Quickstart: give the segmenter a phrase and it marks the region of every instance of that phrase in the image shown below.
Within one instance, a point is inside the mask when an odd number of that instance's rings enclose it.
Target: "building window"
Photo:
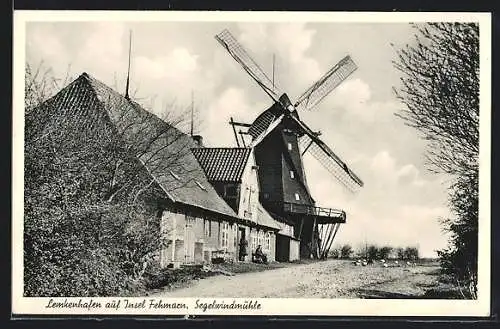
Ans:
[[[261,245],[262,246],[263,244],[263,240],[262,242],[263,235],[262,237],[263,232],[262,231],[258,231],[257,244],[257,245]]]
[[[270,252],[271,248],[271,234],[270,232],[266,232],[265,237],[265,245],[264,247],[267,252]]]
[[[296,201],[300,201],[300,195],[297,193],[295,193],[295,199]]]
[[[291,151],[292,149],[292,145],[289,141],[288,143],[288,150]]]
[[[211,221],[206,219],[204,221],[204,226],[205,236],[210,237],[211,235]]]
[[[257,245],[257,238],[256,233],[258,233],[254,230],[252,230],[251,233],[251,249],[253,253],[256,249]]]
[[[294,173],[291,169],[290,171],[290,178],[293,179],[294,179]]]
[[[229,238],[229,225],[227,222],[223,222],[221,226],[221,245],[222,249],[227,250],[228,246]]]
[[[264,193],[263,195],[264,199],[268,199],[269,198],[269,194],[268,193]]]
[[[206,191],[206,189],[200,182],[196,181],[195,180],[196,185],[201,189],[205,191]]]
[[[238,241],[237,239],[238,235],[238,226],[237,224],[233,224],[232,227],[233,233],[233,246],[235,251],[237,249]]]
[[[238,197],[237,196],[237,189],[236,185],[230,184],[224,186],[224,193],[225,197],[234,198]]]

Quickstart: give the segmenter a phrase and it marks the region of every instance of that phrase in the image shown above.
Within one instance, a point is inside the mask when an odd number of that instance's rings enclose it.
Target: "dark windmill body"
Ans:
[[[231,121],[238,145],[245,142],[242,133],[250,136],[251,140],[247,147],[254,147],[260,187],[260,202],[275,219],[294,224],[294,236],[300,240],[300,252],[302,257],[326,258],[341,223],[346,223],[346,213],[342,210],[317,206],[308,187],[302,159],[305,152],[309,152],[339,181],[352,190],[364,184],[333,151],[318,138],[319,134],[311,130],[299,117],[298,112],[311,109],[353,72],[358,68],[348,55],[343,59],[314,84],[293,104],[287,95],[279,90],[228,31],[226,29],[215,37],[227,50],[231,55],[273,100],[274,104],[260,115],[250,124]],[[235,126],[243,127],[246,131],[240,131],[240,139],[236,131]]]

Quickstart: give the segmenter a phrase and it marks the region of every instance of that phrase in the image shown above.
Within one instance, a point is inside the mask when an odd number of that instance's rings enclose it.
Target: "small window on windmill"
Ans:
[[[290,178],[293,179],[294,179],[294,173],[291,169],[290,171]]]
[[[269,199],[269,193],[263,193],[264,200],[265,199]]]
[[[295,193],[295,200],[298,201],[300,200],[300,195],[297,193]]]
[[[288,150],[291,151],[292,149],[292,145],[289,141],[288,143]]]
[[[195,180],[196,185],[201,189],[205,191],[206,191],[206,189],[200,182],[196,181]]]

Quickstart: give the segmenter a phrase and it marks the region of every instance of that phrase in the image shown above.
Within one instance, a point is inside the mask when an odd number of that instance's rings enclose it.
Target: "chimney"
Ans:
[[[203,147],[203,137],[200,135],[193,135],[192,137],[193,139],[197,145],[197,147]]]

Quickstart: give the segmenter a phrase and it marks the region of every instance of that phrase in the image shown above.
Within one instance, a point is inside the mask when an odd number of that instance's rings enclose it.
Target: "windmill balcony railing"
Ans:
[[[339,209],[322,207],[301,204],[285,202],[283,204],[283,211],[291,213],[296,213],[308,215],[322,217],[327,217],[340,219],[345,222],[346,215],[345,211]]]

